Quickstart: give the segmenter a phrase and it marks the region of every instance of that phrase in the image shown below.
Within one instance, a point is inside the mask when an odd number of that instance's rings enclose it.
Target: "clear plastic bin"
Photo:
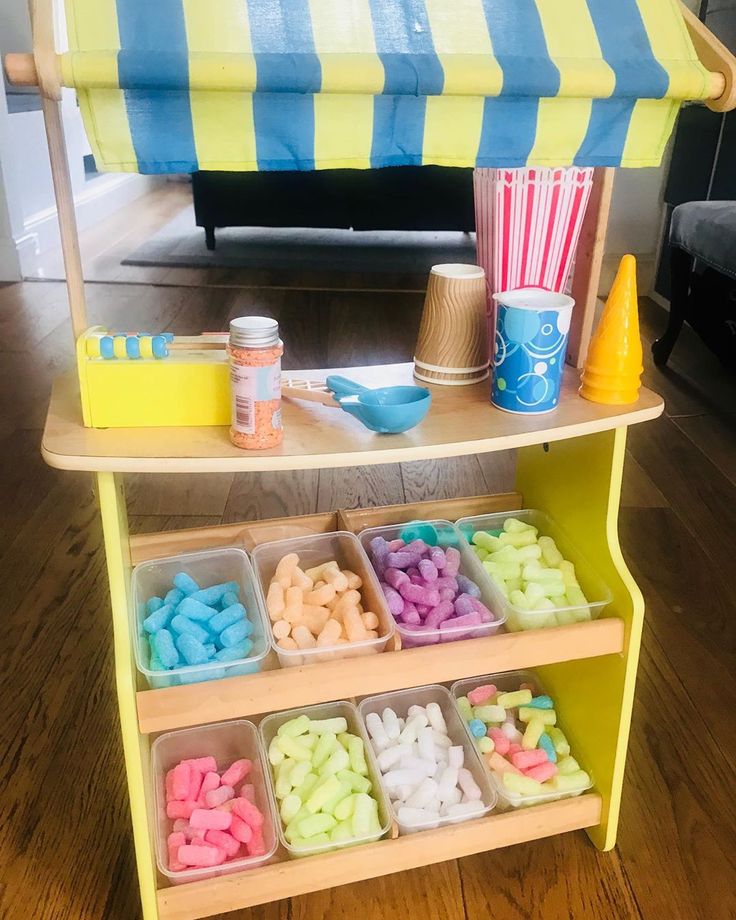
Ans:
[[[488,684],[494,684],[500,692],[509,692],[518,690],[521,683],[531,684],[533,696],[544,695],[546,691],[535,673],[530,671],[512,671],[459,680],[452,684],[450,691],[454,699],[465,696],[475,688]],[[580,764],[581,769],[588,773],[591,778],[590,784],[585,788],[569,792],[550,792],[535,796],[527,796],[510,793],[480,756],[484,769],[490,777],[498,793],[498,809],[504,811],[558,800],[577,796],[593,787],[594,781],[584,764]],[[458,709],[458,714],[468,737],[477,751],[476,741],[462,715]],[[558,719],[557,724],[565,734],[564,722],[561,724],[557,710]],[[571,756],[576,757],[574,747],[571,743]]]
[[[367,734],[355,706],[347,701],[337,701],[270,714],[259,724],[263,750],[266,756],[271,742],[276,735],[281,725],[304,714],[314,720],[323,720],[341,717],[346,719],[348,732],[362,738],[364,744],[368,776],[372,784],[370,795],[378,801],[378,816],[382,827],[378,833],[352,839],[338,843],[324,843],[309,847],[294,848],[285,838],[283,824],[278,817],[278,830],[280,842],[292,858],[301,858],[337,849],[373,842],[385,836],[390,828],[391,814],[380,779],[380,775]],[[273,774],[269,768],[268,773],[272,799],[276,803]],[[278,816],[278,804],[275,812]]]
[[[272,579],[279,561],[290,552],[299,555],[301,569],[308,569],[335,559],[340,568],[350,570],[361,577],[363,584],[360,590],[364,610],[374,612],[379,620],[377,637],[358,642],[308,649],[290,650],[279,647],[272,632],[270,619],[266,613],[270,640],[282,667],[287,667],[345,658],[358,657],[383,651],[394,632],[394,624],[376,576],[357,538],[349,532],[336,532],[306,536],[261,544],[254,549],[251,554],[264,609],[267,612],[265,600]]]
[[[494,622],[471,627],[464,626],[441,629],[433,628],[411,630],[396,621],[396,629],[401,638],[402,648],[408,648],[493,635],[505,621],[506,615],[494,592],[489,585],[489,581],[476,555],[453,524],[448,521],[439,520],[421,521],[419,525],[431,525],[438,532],[439,544],[443,546],[455,546],[461,554],[460,572],[477,584],[481,592],[480,600],[493,614],[496,618]],[[418,522],[405,522],[407,523],[369,528],[361,532],[358,537],[370,561],[369,545],[371,540],[378,536],[382,537],[389,542],[400,537],[401,533],[411,524],[417,526]]]
[[[268,767],[255,726],[245,719],[174,731],[161,735],[154,742],[151,749],[151,775],[155,790],[153,806],[157,864],[161,872],[175,884],[201,880],[256,867],[272,859],[277,847],[276,811],[268,778]],[[173,822],[166,813],[165,778],[167,772],[184,759],[197,758],[212,755],[217,762],[218,772],[222,772],[238,759],[246,758],[252,760],[252,768],[245,781],[255,786],[255,803],[264,816],[263,835],[266,851],[263,856],[238,858],[213,868],[191,868],[178,872],[168,870],[167,838],[172,831]]]
[[[573,563],[579,584],[588,601],[587,605],[567,606],[549,610],[530,611],[521,609],[512,604],[481,565],[482,577],[493,593],[496,606],[504,611],[508,631],[519,631],[564,625],[597,618],[603,610],[613,600],[611,591],[592,565],[560,526],[543,511],[529,509],[517,511],[510,511],[462,518],[455,523],[465,542],[470,546],[470,538],[477,530],[487,531],[502,530],[505,519],[516,518],[537,528],[540,536],[551,536],[565,559]]]
[[[131,624],[137,667],[153,689],[259,672],[270,649],[262,603],[251,564],[244,550],[236,548],[221,548],[184,554],[142,563],[133,570],[131,592]],[[173,586],[173,577],[183,570],[203,587],[235,580],[240,586],[240,599],[253,626],[253,631],[249,637],[253,643],[251,654],[245,658],[226,663],[212,662],[194,666],[183,666],[167,671],[150,670],[150,644],[141,624],[147,615],[144,603],[152,596],[164,596]]]
[[[439,705],[446,723],[449,737],[453,745],[461,745],[464,750],[464,765],[470,772],[481,790],[481,799],[484,809],[483,814],[457,818],[438,816],[436,820],[422,824],[402,824],[385,788],[384,792],[392,818],[396,823],[401,834],[409,834],[481,817],[490,812],[496,804],[497,798],[496,792],[474,744],[464,726],[464,722],[449,691],[441,685],[430,685],[422,687],[413,688],[367,697],[359,704],[358,711],[364,725],[366,716],[374,712],[381,715],[385,708],[392,708],[399,718],[405,718],[410,705],[425,706],[433,702]]]

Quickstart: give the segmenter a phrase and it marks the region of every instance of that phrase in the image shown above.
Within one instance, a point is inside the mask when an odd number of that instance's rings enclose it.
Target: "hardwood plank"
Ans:
[[[410,502],[434,499],[452,498],[462,495],[476,495],[495,490],[489,487],[476,455],[466,456],[440,460],[420,461],[402,464],[401,471],[406,499]]]
[[[583,835],[567,835],[535,842],[522,848],[509,848],[489,854],[483,853],[459,860],[467,918],[497,917],[506,920],[534,920],[541,917],[547,920],[610,920],[614,916],[623,920],[635,920],[642,917],[617,853],[598,854]]]
[[[403,502],[405,498],[400,466],[395,464],[341,469],[327,469],[319,471],[319,485],[317,497],[317,510],[328,511],[343,508],[353,508]]]
[[[516,450],[500,451],[491,454],[478,454],[477,458],[484,478],[487,492],[492,493],[499,493],[513,491],[515,487],[516,465]]]
[[[736,415],[700,415],[688,417],[679,417],[674,420],[676,425],[729,481],[736,487]]]
[[[221,517],[225,512],[236,474],[226,473],[201,476],[194,474],[166,477],[153,474],[140,474],[134,477],[127,477],[126,494],[129,505],[129,513],[133,515],[175,516],[181,514],[192,516],[208,516]]]
[[[223,517],[224,522],[248,521],[297,515],[311,514],[319,510],[317,501],[319,474],[318,470],[304,470],[285,473],[234,474]]]
[[[627,451],[624,468],[621,499],[621,508],[632,507],[644,508],[651,507],[668,507],[668,502],[653,480],[644,470],[631,452]]]
[[[655,478],[663,494],[687,528],[693,541],[698,541],[715,565],[715,574],[727,588],[729,596],[736,601],[736,586],[730,576],[733,564],[733,536],[736,531],[736,488],[676,426],[671,419],[661,418],[648,425],[644,438],[635,426],[629,433],[629,448],[646,473]]]

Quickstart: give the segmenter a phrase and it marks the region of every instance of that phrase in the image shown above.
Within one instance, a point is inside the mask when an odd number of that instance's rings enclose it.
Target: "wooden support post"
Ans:
[[[33,35],[35,68],[40,88],[60,233],[74,341],[88,326],[81,258],[74,202],[61,113],[61,89],[59,67],[54,42],[52,0],[31,0],[29,6]]]
[[[582,367],[584,362],[593,327],[613,186],[614,168],[596,168],[591,195],[584,219],[577,250],[571,295],[575,298],[566,362],[574,367]]]

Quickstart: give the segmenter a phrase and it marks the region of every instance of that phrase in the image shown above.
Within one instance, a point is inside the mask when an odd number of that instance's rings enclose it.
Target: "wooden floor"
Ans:
[[[583,833],[495,852],[228,915],[249,920],[316,920],[328,916],[345,920],[472,920],[620,920],[725,920],[736,917],[736,820],[734,758],[736,747],[736,577],[736,380],[725,373],[691,334],[684,334],[666,376],[647,366],[646,383],[667,397],[668,415],[631,431],[621,528],[624,551],[647,600],[647,616],[618,849],[599,855]],[[1,725],[0,917],[10,920],[134,920],[139,913],[113,683],[110,621],[100,527],[89,474],[59,473],[43,466],[38,449],[51,376],[71,363],[72,353],[63,286],[56,282],[0,287],[0,573],[3,624],[0,673],[4,714]],[[414,294],[344,294],[93,283],[89,290],[92,317],[125,328],[168,328],[180,333],[223,327],[228,317],[257,309],[280,318],[289,367],[334,365],[410,359],[422,300]],[[512,481],[513,457],[496,454],[442,462],[265,476],[131,478],[128,484],[135,530],[142,531],[502,489]],[[657,307],[643,304],[646,341],[663,323]]]

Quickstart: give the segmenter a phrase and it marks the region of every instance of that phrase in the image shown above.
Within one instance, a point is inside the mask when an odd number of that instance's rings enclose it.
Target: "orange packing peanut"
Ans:
[[[313,586],[313,580],[300,569],[298,565],[293,569],[291,584],[298,587],[303,590],[310,591]]]
[[[310,605],[323,606],[335,598],[336,592],[334,585],[330,584],[325,584],[321,588],[313,590],[307,593],[304,598],[305,603]]]
[[[323,578],[328,584],[332,584],[337,592],[347,591],[348,585],[348,580],[345,574],[335,567],[335,569],[331,568],[326,568],[323,573]]]
[[[277,645],[281,648],[285,650],[297,650],[298,646],[296,642],[293,638],[287,636],[278,640]]]
[[[278,620],[273,625],[273,633],[277,640],[288,637],[291,631],[291,625],[285,620]]]
[[[286,555],[281,559],[276,567],[274,577],[281,585],[285,591],[291,586],[292,573],[299,563],[299,556],[295,553],[291,553]]]
[[[228,346],[231,374],[232,407],[231,440],[235,446],[245,449],[267,449],[277,447],[283,440],[281,412],[281,357],[283,353],[283,344],[279,338],[278,321],[265,317],[251,316],[233,319],[230,324],[230,338]]]
[[[285,606],[284,589],[278,581],[272,581],[269,587],[266,600],[266,604],[269,615],[272,620],[278,619],[283,611]]]
[[[366,631],[361,620],[360,615],[354,607],[346,607],[343,613],[343,619],[348,639],[352,642],[363,641],[366,637]]]
[[[333,615],[337,618],[342,617],[345,610],[349,608],[356,608],[361,600],[359,592],[354,590],[352,591],[346,591],[342,596],[337,604],[333,608]]]
[[[347,588],[353,590],[360,589],[363,583],[361,577],[355,573],[349,570],[342,570],[347,580]]]
[[[368,630],[373,630],[377,629],[379,622],[378,618],[374,612],[363,612],[361,617],[364,627]],[[357,608],[360,612],[360,607]]]

